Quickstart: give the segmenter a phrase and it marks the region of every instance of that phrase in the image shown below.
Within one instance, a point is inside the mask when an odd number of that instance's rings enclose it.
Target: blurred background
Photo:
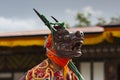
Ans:
[[[120,2],[119,0],[88,0],[78,0],[74,1],[66,0],[65,1],[61,0],[58,1],[54,0],[49,1],[45,0],[44,1],[38,0],[5,0],[1,0],[0,3],[0,80],[19,80],[19,79],[26,71],[30,69],[34,66],[38,64],[43,60],[47,58],[45,54],[46,49],[44,48],[45,36],[47,36],[50,32],[46,26],[44,24],[38,17],[34,12],[33,9],[34,8],[40,13],[45,15],[47,19],[51,22],[55,22],[52,20],[51,16],[53,16],[61,22],[65,22],[66,26],[72,31],[81,30],[85,33],[85,38],[84,43],[82,47],[82,56],[78,58],[74,58],[73,60],[79,70],[85,79],[86,80],[120,80],[120,11],[118,10],[120,6],[119,4]]]

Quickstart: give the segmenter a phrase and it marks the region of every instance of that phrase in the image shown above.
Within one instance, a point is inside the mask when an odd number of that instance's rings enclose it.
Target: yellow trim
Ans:
[[[105,40],[110,43],[113,43],[114,41],[113,37],[114,38],[115,37],[120,38],[120,31],[106,31],[100,35],[96,36],[94,36],[90,35],[90,37],[86,37],[84,40],[84,43],[82,44],[87,45],[93,45],[101,43]]]
[[[34,45],[43,46],[45,41],[45,39],[46,38],[42,37],[33,38],[35,37],[31,37],[27,38],[8,38],[0,39],[0,46],[6,46],[10,47],[19,46],[30,46]]]
[[[82,44],[86,45],[90,45],[97,44],[103,42],[105,38],[104,37],[102,34],[101,35],[94,37],[85,38],[84,41],[84,43]]]
[[[14,37],[16,38],[0,38],[0,46],[14,47],[17,46],[31,46],[35,45],[40,46],[44,46],[45,40],[45,38],[43,37],[16,37],[18,38]],[[98,34],[94,35],[94,34],[85,35],[84,43],[82,44],[87,45],[93,45],[101,43],[105,40],[108,42],[112,43],[114,40],[113,38],[115,37],[120,38],[120,31],[106,31],[101,34],[97,35]]]
[[[113,41],[113,37],[111,32],[110,31],[106,31],[106,33],[105,31],[103,35],[106,41],[112,43]]]
[[[120,38],[120,31],[112,31],[112,35],[115,37]]]

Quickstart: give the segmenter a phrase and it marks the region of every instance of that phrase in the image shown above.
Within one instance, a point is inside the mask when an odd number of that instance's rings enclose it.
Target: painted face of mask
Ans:
[[[81,51],[81,47],[83,43],[84,35],[82,31],[70,32],[66,29],[64,28],[59,27],[61,26],[55,26],[53,27],[57,30],[54,32],[53,33],[54,44],[54,48],[56,51],[58,56],[63,57],[69,57],[70,58],[74,57],[78,57],[82,54]]]

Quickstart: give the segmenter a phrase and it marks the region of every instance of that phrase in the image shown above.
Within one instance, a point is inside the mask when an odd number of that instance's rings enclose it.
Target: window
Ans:
[[[85,80],[104,80],[104,62],[81,62],[80,65],[80,69],[81,73],[83,76]]]

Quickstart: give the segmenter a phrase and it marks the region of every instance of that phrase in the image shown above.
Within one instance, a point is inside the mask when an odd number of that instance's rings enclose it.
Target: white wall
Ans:
[[[14,80],[19,80],[24,74],[25,73],[14,73]]]
[[[104,80],[104,62],[93,62],[93,80]],[[83,76],[85,80],[91,80],[91,62],[81,62],[80,65],[80,69],[81,73]]]
[[[94,65],[94,73],[93,71],[94,75],[94,80],[104,80],[104,63],[102,62],[95,62]]]
[[[79,65],[81,65],[80,67],[81,69],[80,68],[81,73],[83,76],[85,80],[90,80],[90,62],[83,62]]]
[[[10,73],[0,73],[0,78],[11,78],[12,76],[12,74]]]

